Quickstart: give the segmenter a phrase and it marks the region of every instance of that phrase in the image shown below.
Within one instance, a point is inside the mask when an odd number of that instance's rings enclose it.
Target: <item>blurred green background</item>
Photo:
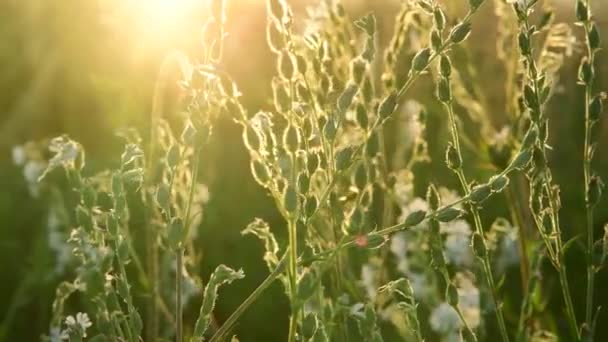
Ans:
[[[31,140],[39,140],[65,133],[83,144],[87,152],[88,171],[93,172],[115,164],[122,149],[122,141],[114,134],[118,128],[133,127],[147,133],[154,80],[162,59],[170,50],[179,49],[195,59],[200,50],[200,29],[206,15],[204,1],[181,0],[187,10],[172,7],[169,0],[0,0],[0,338],[9,341],[34,341],[47,331],[54,290],[61,278],[50,272],[56,260],[47,243],[47,200],[31,195],[20,168],[14,165],[11,156],[13,147]],[[227,117],[217,123],[214,138],[204,157],[204,182],[209,186],[210,199],[200,231],[199,242],[204,254],[200,272],[204,280],[218,263],[244,269],[247,277],[222,290],[216,316],[221,322],[267,275],[260,244],[251,237],[242,238],[240,231],[255,217],[265,218],[280,237],[284,233],[284,224],[269,198],[253,180],[249,170],[248,156],[242,144],[240,128]],[[549,105],[552,118],[552,163],[557,181],[562,186],[563,224],[570,237],[584,232],[581,154],[583,137],[582,100],[580,88],[574,86],[580,50],[567,60],[559,80],[565,86]],[[235,79],[243,95],[243,101],[250,112],[269,107],[270,81],[275,69],[273,57],[265,43],[265,0],[231,0],[228,5],[225,68]],[[288,304],[279,285],[275,284],[245,315],[236,330],[242,341],[280,341],[287,327]],[[501,91],[505,84],[497,84],[492,0],[488,2],[474,21],[473,35],[468,42],[472,57],[484,62],[476,64],[484,89]],[[380,40],[386,43],[392,30],[393,16],[399,8],[399,1],[345,0],[346,8],[353,19],[374,9],[381,26]],[[584,259],[580,250],[568,261],[575,303],[582,303],[584,294]],[[600,143],[595,168],[608,181],[608,120],[604,120],[599,130]],[[448,174],[442,164],[443,145],[430,144],[433,160],[428,178],[434,180]],[[594,12],[602,33],[608,37],[608,7],[604,0],[593,1]],[[608,66],[606,53],[601,52],[598,59],[598,87],[608,90]],[[558,21],[572,22],[573,1],[557,1]],[[608,221],[608,203],[605,199],[598,208],[596,218],[596,236],[601,236],[603,223]],[[606,308],[608,279],[607,271],[597,277],[597,295]],[[297,18],[304,18],[306,6],[317,1],[291,0]],[[440,114],[430,109],[431,129],[441,126]],[[600,323],[597,341],[608,340],[608,327]],[[554,295],[547,310],[561,310],[560,296]],[[502,110],[490,113],[494,123],[504,122]],[[428,98],[428,87],[419,87],[419,95]],[[189,319],[193,319],[197,307],[187,307]],[[576,305],[578,314],[582,316],[582,305]],[[599,321],[608,321],[608,314],[603,314]]]

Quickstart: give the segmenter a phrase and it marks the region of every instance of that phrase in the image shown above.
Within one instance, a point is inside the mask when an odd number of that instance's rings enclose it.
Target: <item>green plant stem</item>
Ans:
[[[297,297],[297,236],[295,218],[290,217],[288,221],[289,249],[289,264],[288,273],[290,288],[292,310],[290,318],[288,341],[291,342],[295,342],[296,340],[297,327],[299,316],[299,311],[294,308]]]
[[[183,331],[182,312],[182,278],[183,256],[183,249],[179,248],[176,252],[176,314],[176,342],[182,342]]]
[[[491,267],[491,262],[487,253],[485,253],[481,259],[489,288],[494,304],[501,337],[504,342],[508,342],[509,340],[501,304],[500,304],[494,278]],[[452,141],[460,159],[462,162],[462,153],[459,140],[457,124],[456,123],[452,102],[451,101],[444,104],[448,113],[451,129]],[[484,245],[486,244],[486,240],[480,216],[475,204],[472,203],[469,205],[472,216],[473,215],[476,231],[482,238]],[[459,166],[455,171],[459,180],[463,191],[466,196],[470,195],[471,189],[466,179],[462,166]]]
[[[591,145],[591,129],[592,123],[590,117],[589,108],[591,100],[591,85],[585,85],[585,124],[584,149],[583,154],[584,158],[583,162],[585,187],[584,185],[586,205],[586,221],[587,243],[587,283],[585,313],[585,324],[593,333],[594,287],[595,270],[593,257],[594,241],[593,221],[594,221],[593,207],[589,204],[589,186],[591,178],[591,157],[590,153]],[[593,66],[594,62],[594,53],[591,49],[589,38],[590,26],[589,22],[584,22],[584,28],[586,39],[586,50],[590,65]],[[586,1],[587,8],[589,8],[589,1]]]
[[[219,329],[215,333],[211,338],[209,342],[218,342],[224,338],[225,336],[234,325],[247,309],[248,307],[252,305],[271,284],[283,273],[287,259],[290,254],[289,246],[288,249],[277,265],[277,266],[266,278],[239,306],[229,317]]]

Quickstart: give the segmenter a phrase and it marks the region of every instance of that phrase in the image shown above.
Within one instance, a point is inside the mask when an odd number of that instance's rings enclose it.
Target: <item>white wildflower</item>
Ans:
[[[22,145],[18,145],[13,147],[12,152],[12,157],[14,164],[19,166],[24,165],[27,159],[27,155],[25,149]]]
[[[39,186],[38,179],[43,173],[46,167],[42,162],[34,160],[29,160],[31,161],[27,161],[23,169],[23,175],[27,183],[30,194],[34,197],[38,197],[39,193]]]
[[[455,309],[451,307],[447,302],[443,302],[432,311],[429,322],[433,330],[441,335],[447,335],[451,333],[456,332],[461,328],[461,322],[458,314]]]
[[[52,342],[58,342],[68,340],[69,338],[68,332],[63,330],[59,327],[52,327],[49,332],[49,341]]]
[[[93,325],[86,313],[80,312],[76,314],[76,318],[71,315],[66,318],[65,323],[68,328],[68,331],[82,337],[87,337],[86,330]]]
[[[377,278],[377,267],[369,263],[362,265],[361,276],[361,284],[365,289],[369,298],[373,300],[376,296],[377,292],[376,284]]]
[[[448,234],[445,243],[445,254],[450,264],[457,266],[470,266],[474,260],[470,245],[471,227],[465,220],[456,220],[442,225],[441,230]]]

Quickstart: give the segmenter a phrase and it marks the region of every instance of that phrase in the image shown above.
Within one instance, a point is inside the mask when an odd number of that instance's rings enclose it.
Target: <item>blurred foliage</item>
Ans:
[[[151,97],[158,68],[164,56],[173,49],[179,49],[196,59],[200,40],[199,33],[206,14],[199,1],[189,1],[195,6],[170,18],[170,25],[157,13],[148,13],[143,1],[93,0],[42,1],[38,0],[2,0],[0,4],[0,190],[0,341],[35,341],[47,329],[54,289],[60,279],[52,272],[55,256],[47,245],[47,211],[49,196],[33,198],[19,168],[13,165],[11,154],[13,146],[32,140],[41,140],[65,133],[83,144],[89,156],[89,169],[100,170],[112,164],[112,157],[121,153],[121,140],[114,134],[118,128],[135,127],[145,136],[149,128]],[[244,269],[248,277],[224,290],[223,300],[216,309],[216,320],[223,321],[266,275],[261,248],[253,238],[241,236],[240,231],[255,217],[264,218],[283,239],[283,222],[269,199],[250,176],[248,156],[241,142],[240,129],[227,118],[218,123],[211,146],[203,155],[203,180],[210,188],[210,202],[200,229],[199,242],[204,252],[201,273],[204,280],[218,263]],[[574,52],[559,80],[564,86],[549,106],[553,125],[552,129],[555,176],[562,189],[562,223],[571,237],[584,231],[581,152],[583,140],[582,99],[580,87],[574,87],[579,50]],[[242,92],[244,102],[251,112],[270,107],[262,99],[270,98],[270,82],[275,66],[266,42],[264,0],[231,0],[229,5],[224,69],[234,77]],[[486,6],[475,20],[473,34],[464,53],[478,62],[470,72],[482,75],[483,83],[476,85],[492,95],[484,100],[500,109],[505,80],[495,77],[500,74],[497,58],[483,58],[495,54],[495,19],[491,6]],[[287,326],[288,304],[276,283],[245,315],[237,328],[242,341],[279,341]],[[380,20],[381,40],[388,40],[398,1],[351,0],[344,3],[353,18],[374,9]],[[577,257],[568,261],[575,303],[583,303],[584,260],[580,252]],[[447,172],[443,166],[444,145],[430,144],[429,149],[433,160],[420,181],[444,179]],[[445,123],[436,112],[440,108],[430,108],[429,135],[446,134]],[[608,32],[608,9],[603,0],[596,0],[596,16],[601,32]],[[602,224],[608,220],[608,203],[605,199],[596,210],[596,237],[603,233]],[[572,21],[573,5],[568,1],[558,1],[558,20]],[[598,88],[608,89],[608,63],[598,63]],[[603,151],[597,157],[595,168],[606,180],[608,173],[608,159]],[[180,93],[177,87],[167,93],[166,113],[173,111]],[[503,108],[489,114],[497,132],[506,117]],[[603,120],[599,135],[600,147],[608,146],[608,120]],[[430,81],[418,86],[418,97],[432,96]],[[599,290],[608,285],[608,272],[601,271],[596,281]],[[291,1],[295,11],[304,14],[307,1]],[[608,327],[599,324],[598,341],[608,339]],[[197,307],[187,307],[186,320],[194,320]],[[608,294],[598,291],[598,302],[608,305]],[[561,307],[560,296],[554,296],[548,308]],[[506,209],[493,207],[490,214],[506,214]],[[517,284],[517,270],[513,271],[512,283]],[[580,305],[576,313],[582,318],[584,308]],[[456,2],[449,1],[449,7],[458,7]],[[598,59],[607,60],[603,51]],[[484,165],[475,165],[483,173]],[[303,29],[305,22],[296,22]]]

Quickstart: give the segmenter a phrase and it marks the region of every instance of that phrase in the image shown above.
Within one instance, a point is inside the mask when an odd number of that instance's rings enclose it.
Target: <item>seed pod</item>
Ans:
[[[446,163],[449,169],[454,170],[454,171],[460,169],[462,165],[462,161],[460,155],[454,146],[450,143],[449,143],[447,148],[446,151]]]
[[[301,55],[296,55],[296,63],[298,71],[303,75],[305,75],[308,69],[307,62],[305,58]]]
[[[177,164],[180,158],[180,153],[179,146],[177,145],[172,145],[167,152],[166,158],[167,165],[169,169],[173,169]]]
[[[317,198],[314,195],[307,198],[305,204],[305,208],[306,216],[308,217],[312,217],[312,216],[315,212],[317,210],[318,204]]]
[[[438,51],[440,51],[443,42],[440,34],[438,30],[433,30],[431,33],[431,45],[433,50],[437,52]]]
[[[448,304],[452,306],[452,307],[456,307],[458,305],[459,299],[458,291],[454,285],[450,283],[447,288],[446,291],[446,297]]]
[[[471,202],[476,204],[484,201],[491,195],[492,191],[489,185],[485,184],[474,187],[472,190],[469,198]]]
[[[448,103],[450,102],[452,97],[450,85],[448,79],[441,77],[443,78],[440,78],[437,84],[437,96],[440,101],[444,103]]]
[[[273,97],[275,109],[280,113],[286,113],[290,108],[291,104],[291,100],[289,95],[286,89],[281,82],[272,82]]]
[[[536,125],[532,125],[528,130],[522,141],[522,149],[528,149],[533,146],[536,142],[538,137],[538,130]]]
[[[155,198],[156,202],[159,207],[160,208],[165,211],[166,214],[169,214],[170,204],[170,192],[169,185],[165,183],[161,183],[158,187]]]
[[[335,137],[337,132],[337,128],[335,123],[333,119],[330,118],[325,124],[323,128],[323,133],[326,139],[330,140],[328,141],[332,141]]]
[[[405,228],[415,226],[419,224],[425,219],[426,215],[426,211],[422,210],[418,210],[410,213],[406,218],[403,224]]]
[[[413,57],[411,69],[415,72],[421,72],[427,67],[429,59],[431,54],[431,50],[429,48],[425,48],[421,50]]]
[[[493,192],[500,192],[504,190],[508,185],[509,183],[509,179],[507,176],[503,175],[497,175],[499,176],[495,176],[490,179],[490,187]]]
[[[366,130],[368,127],[369,122],[367,110],[363,104],[362,103],[358,103],[356,109],[356,118],[357,122],[362,129]]]
[[[95,190],[92,186],[88,185],[86,185],[82,191],[81,195],[82,199],[82,201],[87,208],[91,208],[95,206],[96,204],[97,198],[97,194]]]
[[[439,221],[445,223],[452,221],[458,218],[462,215],[462,211],[458,209],[452,207],[448,207],[442,209],[438,211],[435,218]]]
[[[589,106],[589,119],[593,122],[598,121],[603,110],[603,96],[599,95],[594,97]]]
[[[482,258],[486,256],[487,251],[485,243],[483,237],[478,233],[474,233],[472,238],[472,242],[473,250],[476,256]]]
[[[353,59],[351,62],[351,76],[354,81],[356,84],[360,84],[362,81],[366,71],[367,63],[361,58],[360,57]]]
[[[346,169],[351,165],[352,165],[353,159],[354,150],[351,146],[346,148],[342,149],[336,153],[336,168],[338,171],[342,171]]]
[[[451,62],[449,57],[445,55],[441,55],[440,62],[440,72],[443,77],[448,78],[451,76],[452,67]]]
[[[471,11],[474,11],[478,9],[484,1],[485,0],[469,0],[469,5],[471,9]]]
[[[528,108],[535,109],[538,107],[538,101],[536,95],[536,94],[530,85],[526,84],[524,87],[524,98],[528,107]]]
[[[374,90],[372,82],[370,78],[369,77],[365,77],[363,84],[362,91],[363,98],[365,102],[366,103],[370,103],[372,100],[374,96]]]
[[[289,80],[293,78],[295,74],[295,67],[293,59],[288,52],[283,51],[278,57],[279,71],[280,74],[284,79]]]
[[[588,36],[588,40],[590,49],[593,50],[599,49],[601,44],[600,34],[595,23],[593,23],[589,31]]]
[[[182,219],[176,217],[171,220],[169,224],[167,234],[167,241],[170,248],[175,251],[181,248],[183,241],[185,237],[185,231]]]
[[[468,36],[471,31],[471,24],[468,22],[463,22],[454,27],[450,33],[450,37],[449,38],[452,43],[457,44],[465,40]]]
[[[348,110],[352,103],[354,98],[358,91],[358,86],[353,83],[349,83],[346,88],[339,97],[337,103],[338,111],[341,116]]]
[[[367,169],[366,165],[362,162],[360,162],[357,167],[354,173],[353,177],[355,186],[360,190],[364,189],[366,186],[368,182],[368,178]]]
[[[587,206],[591,208],[598,204],[601,197],[604,185],[600,177],[598,176],[593,176],[589,182],[587,196]]]
[[[260,160],[258,159],[253,159],[251,162],[251,170],[254,178],[258,183],[259,184],[265,187],[267,186],[269,181],[270,181],[269,171],[265,164]]]
[[[435,268],[441,270],[445,268],[446,266],[445,257],[442,250],[439,248],[433,248],[432,250],[431,248],[431,253],[432,263]]]
[[[293,214],[297,209],[298,205],[298,196],[293,186],[290,185],[286,188],[285,192],[284,197],[284,206],[287,211]]]
[[[286,127],[283,136],[283,145],[288,151],[293,153],[299,149],[300,141],[300,135],[298,129],[294,125],[290,124]]]
[[[519,33],[518,38],[519,47],[523,55],[527,56],[531,53],[530,46],[530,39],[527,32],[521,32]]]
[[[397,93],[393,92],[387,96],[382,102],[379,107],[378,112],[378,114],[381,119],[385,119],[391,116],[395,110],[397,105]]]
[[[532,151],[528,149],[520,152],[515,158],[512,162],[510,166],[511,169],[520,170],[524,169],[529,163],[532,158]]]
[[[439,193],[434,185],[431,184],[427,189],[426,195],[426,199],[428,203],[431,210],[435,211],[439,208],[440,202],[440,198]]]
[[[434,22],[437,29],[441,31],[445,28],[445,26],[446,20],[445,15],[441,8],[437,6],[434,10],[433,13]]]
[[[589,13],[588,8],[584,1],[582,0],[577,0],[576,7],[576,17],[578,21],[584,22],[588,21],[589,17]]]
[[[310,183],[310,178],[306,172],[304,172],[298,175],[298,189],[300,193],[305,194],[309,191]]]
[[[587,58],[585,58],[581,63],[579,69],[579,78],[580,82],[588,86],[591,85],[594,75],[593,67],[589,62]]]

